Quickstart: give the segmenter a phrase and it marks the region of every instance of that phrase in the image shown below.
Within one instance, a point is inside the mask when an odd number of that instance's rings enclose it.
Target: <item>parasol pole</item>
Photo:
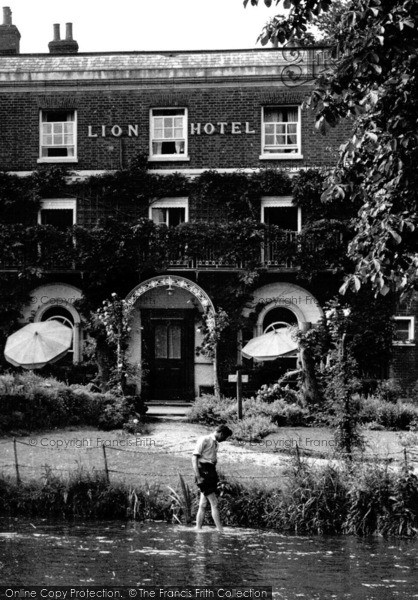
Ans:
[[[242,333],[242,329],[239,329],[237,336],[237,372],[236,370],[237,377],[236,386],[237,408],[237,415],[238,419],[242,419],[243,415],[242,402],[242,341],[243,337]]]

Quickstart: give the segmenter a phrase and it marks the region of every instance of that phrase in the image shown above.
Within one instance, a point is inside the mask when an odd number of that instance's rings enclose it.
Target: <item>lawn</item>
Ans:
[[[39,479],[48,468],[58,475],[66,477],[73,471],[80,469],[105,471],[104,445],[110,481],[124,481],[132,485],[157,483],[176,486],[180,472],[189,485],[193,485],[194,476],[192,471],[191,456],[197,437],[211,430],[203,426],[181,422],[169,423],[163,422],[150,424],[148,432],[140,436],[131,435],[119,430],[108,432],[91,429],[58,430],[17,438],[16,447],[20,476],[22,480]],[[262,464],[262,457],[255,456],[253,452],[240,448],[234,449],[231,444],[229,450],[222,446],[219,455],[219,470],[227,477],[259,482],[274,485],[283,477],[283,457],[268,455],[267,465]],[[13,438],[0,439],[0,474],[16,477]],[[255,457],[256,462],[245,458]]]
[[[259,451],[286,452],[295,451],[297,445],[302,456],[317,456],[332,457],[335,453],[335,443],[332,429],[327,428],[315,427],[310,428],[302,427],[281,427],[278,432],[270,434],[258,445],[252,448]],[[364,438],[365,446],[363,455],[366,459],[371,458],[387,459],[396,461],[403,460],[404,450],[401,440],[405,438],[406,432],[390,431],[374,431],[365,429],[361,432]],[[418,453],[417,446],[414,453]]]
[[[147,432],[136,436],[119,430],[108,432],[91,429],[63,429],[16,438],[16,450],[21,480],[39,479],[48,467],[57,475],[66,477],[73,471],[80,469],[104,471],[106,460],[110,481],[124,481],[133,485],[148,483],[176,486],[180,472],[189,485],[193,485],[193,474],[190,459],[197,437],[211,430],[205,426],[178,421],[160,421],[149,423]],[[269,487],[276,486],[282,482],[298,446],[301,456],[332,458],[335,452],[332,431],[324,428],[289,428],[285,427],[256,444],[232,442],[221,444],[219,455],[219,469],[227,478]],[[399,432],[365,431],[367,441],[366,458],[377,458],[401,461],[404,456],[400,439],[403,434]],[[13,437],[0,439],[0,474],[16,477]],[[415,460],[418,460],[418,452],[415,450]]]

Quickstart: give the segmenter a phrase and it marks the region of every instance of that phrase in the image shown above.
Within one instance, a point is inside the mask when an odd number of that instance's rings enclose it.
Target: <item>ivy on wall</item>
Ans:
[[[19,317],[19,307],[26,303],[29,291],[44,281],[48,271],[53,266],[82,271],[84,299],[79,307],[86,315],[95,310],[112,292],[124,297],[134,281],[141,280],[166,270],[171,261],[186,265],[188,261],[196,261],[204,248],[208,256],[231,268],[228,274],[201,272],[199,281],[214,301],[217,310],[224,310],[228,316],[228,323],[219,336],[233,345],[236,329],[242,325],[242,308],[266,268],[260,260],[260,249],[268,234],[275,243],[276,260],[285,264],[291,260],[298,278],[311,281],[326,268],[342,275],[346,264],[345,250],[350,234],[350,220],[357,208],[350,205],[342,207],[337,201],[324,205],[320,199],[325,174],[313,170],[302,172],[291,179],[287,173],[269,168],[249,174],[240,172],[224,174],[208,170],[191,181],[181,174],[163,175],[150,174],[141,156],[128,169],[80,180],[69,170],[57,167],[39,169],[27,178],[0,173],[0,261],[3,272],[0,276],[4,298],[0,321],[0,331],[6,336]],[[302,207],[304,227],[300,236],[291,240],[277,227],[260,224],[261,197],[266,196],[286,196],[293,195],[295,204]],[[68,232],[59,231],[50,226],[36,225],[40,201],[46,198],[78,198],[85,224],[76,226]],[[190,222],[171,228],[155,224],[148,219],[148,207],[154,200],[166,197],[189,197]],[[231,351],[222,358],[231,361]],[[238,273],[233,265],[241,265]]]

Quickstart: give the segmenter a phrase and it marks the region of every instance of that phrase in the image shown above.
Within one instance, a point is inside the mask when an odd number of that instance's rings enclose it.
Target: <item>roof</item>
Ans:
[[[291,78],[309,75],[314,64],[321,64],[326,48],[270,48],[265,49],[204,51],[129,52],[111,53],[81,53],[66,55],[42,54],[24,54],[0,56],[0,84],[12,83],[71,82],[75,80],[84,82],[148,80],[174,79],[185,80],[204,80],[214,78]]]

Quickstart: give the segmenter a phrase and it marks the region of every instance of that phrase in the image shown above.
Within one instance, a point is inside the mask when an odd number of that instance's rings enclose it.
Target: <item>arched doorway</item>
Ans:
[[[201,287],[186,278],[175,276],[158,276],[145,281],[132,290],[125,299],[133,305],[131,334],[128,353],[130,363],[138,367],[141,373],[141,394],[149,400],[170,401],[192,401],[202,388],[214,387],[214,362],[206,356],[199,355],[196,351],[203,341],[203,320],[209,328],[213,320],[214,310],[211,299]]]

